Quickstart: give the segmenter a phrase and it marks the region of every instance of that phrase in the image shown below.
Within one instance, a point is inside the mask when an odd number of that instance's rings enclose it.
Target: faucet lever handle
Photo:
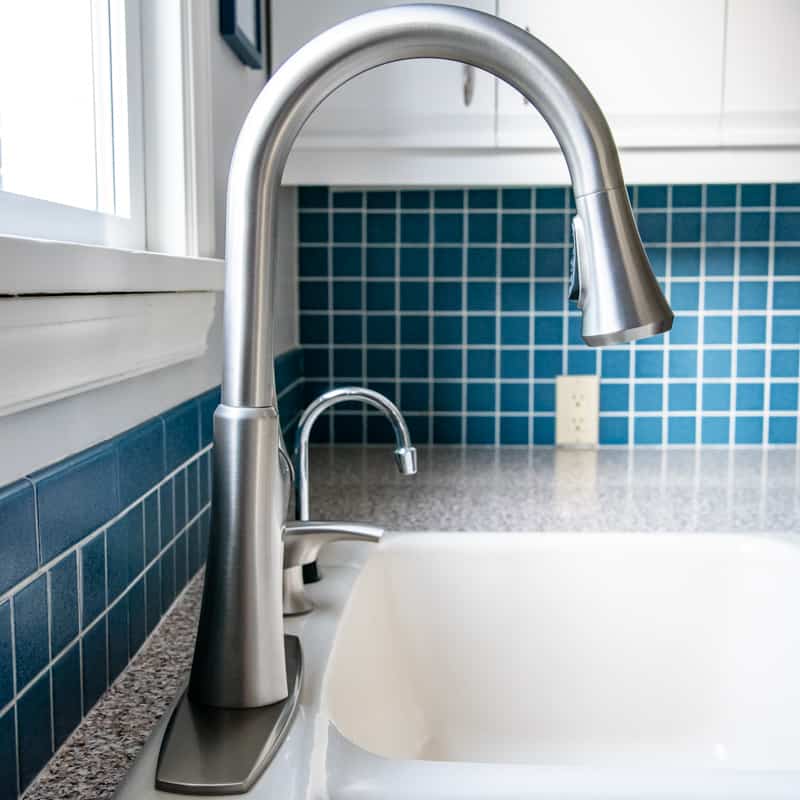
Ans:
[[[322,546],[328,543],[345,540],[369,542],[379,542],[384,532],[382,528],[370,524],[342,521],[287,521],[283,528],[284,556],[284,569],[301,566],[315,561]]]
[[[285,616],[294,616],[312,611],[313,605],[305,593],[302,566],[315,561],[322,546],[328,543],[346,540],[368,542],[379,542],[383,535],[383,529],[369,524],[337,521],[287,521],[283,526],[284,559],[283,584],[283,607]]]

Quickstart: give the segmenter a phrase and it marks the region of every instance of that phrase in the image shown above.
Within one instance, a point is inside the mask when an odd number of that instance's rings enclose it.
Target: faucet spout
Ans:
[[[545,118],[564,152],[577,202],[576,249],[584,340],[591,345],[623,341],[669,330],[673,316],[651,271],[633,219],[613,138],[600,108],[574,71],[548,47],[516,26],[488,14],[452,6],[412,5],[386,8],[356,17],[318,36],[285,62],[260,92],[239,134],[230,170],[227,209],[225,313],[225,349],[222,402],[214,417],[214,501],[204,595],[189,691],[190,701],[208,706],[249,708],[273,704],[287,697],[281,588],[285,507],[279,463],[280,426],[274,405],[273,334],[275,273],[277,268],[277,195],[289,151],[304,122],[325,97],[354,76],[384,63],[419,58],[438,58],[462,62],[490,72],[520,91]],[[412,467],[404,454],[403,468]]]

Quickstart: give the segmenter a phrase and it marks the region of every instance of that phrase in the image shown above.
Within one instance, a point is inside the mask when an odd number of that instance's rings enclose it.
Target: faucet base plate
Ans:
[[[289,696],[283,701],[265,707],[236,709],[194,705],[185,692],[176,706],[163,738],[158,761],[155,784],[157,789],[173,793],[202,795],[241,794],[251,788],[274,757],[288,733],[298,702],[302,681],[302,652],[298,637],[288,635],[284,638]]]

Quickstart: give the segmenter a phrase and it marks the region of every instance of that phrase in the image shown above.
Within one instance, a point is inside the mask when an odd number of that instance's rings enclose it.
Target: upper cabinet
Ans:
[[[330,148],[485,147],[494,145],[495,80],[492,76],[454,62],[419,59],[412,61],[384,65],[362,74],[338,89],[320,105],[307,122],[297,141],[298,148]],[[276,67],[314,36],[342,21],[367,11],[399,4],[390,0],[273,0],[271,4],[273,63]],[[494,13],[495,0],[454,0],[448,3]]]
[[[726,30],[725,75],[723,98],[723,143],[730,145],[772,144],[779,145],[797,145],[800,140],[800,2],[796,0],[729,0]]]
[[[725,0],[602,0],[499,0],[499,15],[532,33],[562,57],[584,81],[607,117],[618,147],[643,147],[715,145],[719,139],[719,120],[723,81]],[[498,145],[503,146],[556,148],[556,142],[540,115],[514,90],[502,82],[498,87]]]
[[[800,181],[800,0],[455,0],[448,1],[500,16],[536,35],[571,65],[593,93],[609,121],[628,183],[666,183]],[[486,73],[451,62],[428,60],[388,64],[358,76],[326,99],[307,122],[289,159],[284,179],[286,183],[489,185],[563,184],[570,180],[563,157],[543,118],[515,90]],[[369,10],[397,4],[397,0],[271,0],[272,61],[276,67],[318,33],[347,18]]]

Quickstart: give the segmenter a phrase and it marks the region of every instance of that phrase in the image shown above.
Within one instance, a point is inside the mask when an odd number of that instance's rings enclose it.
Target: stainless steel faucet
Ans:
[[[297,426],[295,457],[296,516],[299,521],[309,521],[309,445],[312,428],[319,416],[338,403],[355,401],[365,403],[383,412],[393,427],[396,443],[394,455],[398,470],[405,475],[414,475],[417,470],[417,453],[412,444],[406,422],[396,405],[380,393],[362,387],[353,386],[336,388],[317,397],[303,412]],[[318,581],[317,556],[322,545],[333,541],[348,540],[375,542],[380,540],[383,530],[357,523],[350,531],[340,522],[336,531],[326,536],[310,535],[300,528],[288,536],[284,533],[283,606],[284,616],[294,616],[307,613],[313,609],[313,604],[304,591],[309,571]]]
[[[317,397],[305,410],[301,416],[297,427],[295,455],[296,504],[296,515],[299,520],[309,520],[309,443],[312,428],[318,417],[335,404],[354,401],[365,403],[383,412],[392,426],[396,442],[394,456],[399,471],[405,475],[412,475],[417,473],[417,453],[411,442],[409,431],[404,418],[397,406],[381,393],[362,387],[353,386],[336,388]]]
[[[225,352],[221,402],[214,419],[214,498],[203,602],[188,694],[179,705],[162,748],[158,786],[198,792],[247,790],[269,761],[296,701],[301,673],[299,647],[283,634],[282,583],[286,487],[279,463],[280,423],[274,401],[273,334],[278,218],[277,195],[289,151],[307,116],[335,89],[358,74],[385,63],[418,58],[442,58],[484,69],[518,90],[543,116],[560,144],[570,172],[577,212],[573,225],[577,261],[575,295],[583,313],[582,336],[591,347],[628,341],[670,330],[673,316],[652,272],[634,222],[613,137],[598,104],[573,70],[547,46],[521,29],[495,16],[453,6],[412,5],[386,8],[355,17],[321,34],[288,59],[265,85],[244,122],[235,147],[228,184],[226,245]],[[245,759],[245,742],[232,739],[234,709],[252,720],[252,709],[264,709],[264,741]],[[191,735],[179,727],[204,714],[204,743],[193,759],[170,755],[173,742],[188,741]],[[239,753],[240,777],[212,778],[215,748]],[[225,722],[215,721],[210,709],[219,709]],[[230,764],[221,759],[219,769],[224,772]],[[174,765],[169,778],[163,765]]]

